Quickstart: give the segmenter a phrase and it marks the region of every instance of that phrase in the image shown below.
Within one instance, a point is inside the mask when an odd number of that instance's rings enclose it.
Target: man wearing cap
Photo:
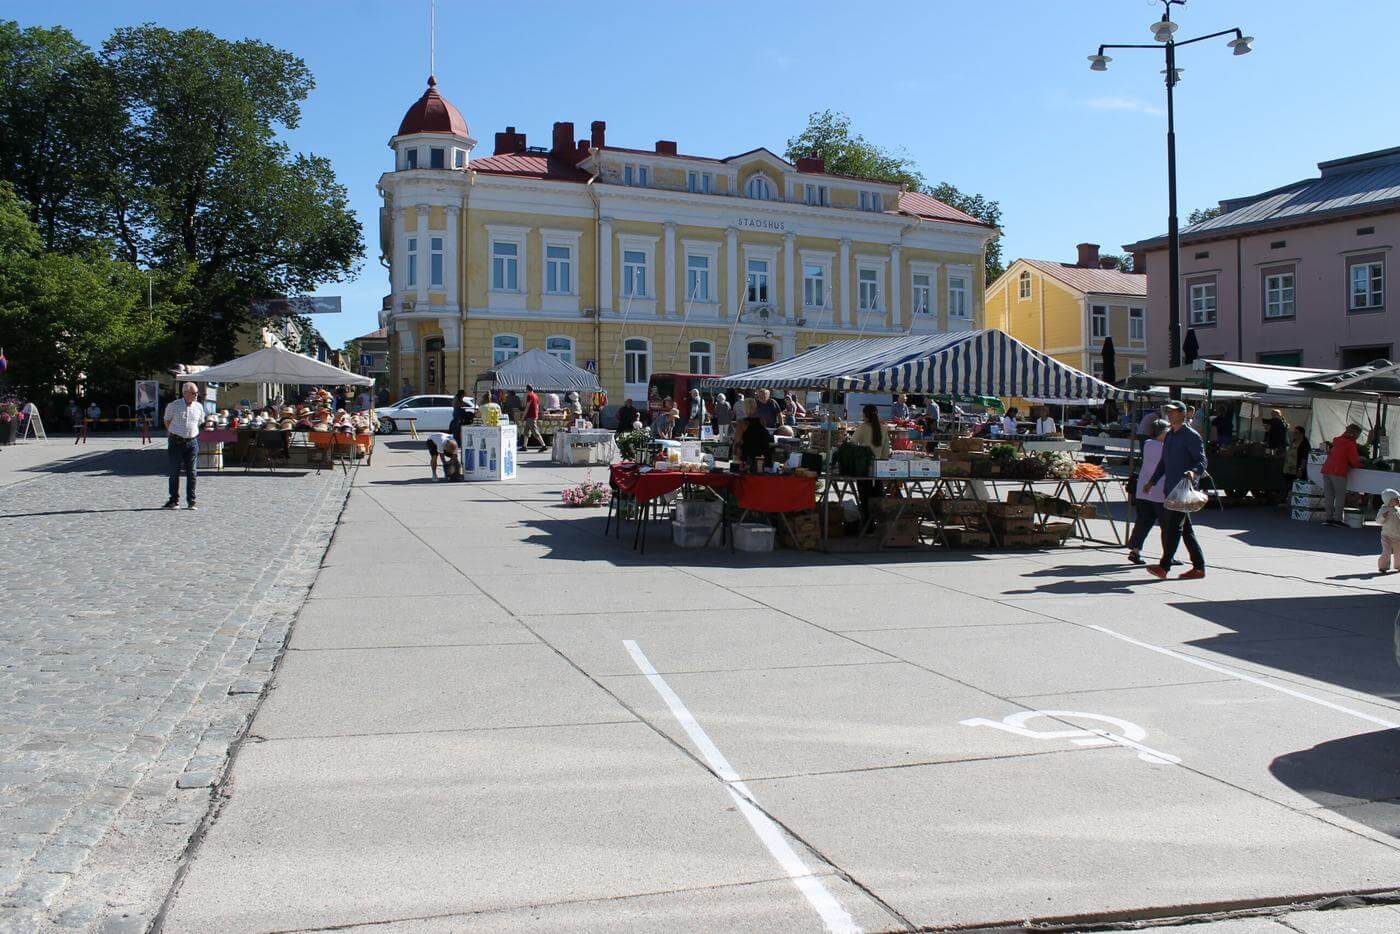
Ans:
[[[1183,478],[1196,479],[1207,470],[1202,437],[1186,421],[1186,407],[1181,402],[1173,401],[1163,406],[1170,428],[1164,439],[1161,458],[1142,490],[1149,493],[1162,481],[1164,495],[1169,495]],[[1194,532],[1188,513],[1165,509],[1162,518],[1162,555],[1159,564],[1149,566],[1148,571],[1155,577],[1165,580],[1178,545],[1184,541],[1193,567],[1180,575],[1180,579],[1197,579],[1205,577],[1205,558]]]
[[[170,402],[165,409],[163,420],[167,435],[169,497],[163,508],[173,509],[179,506],[179,481],[181,472],[185,473],[187,509],[196,510],[196,494],[198,437],[206,412],[198,397],[198,390],[194,383],[186,382],[182,388],[182,398]]]

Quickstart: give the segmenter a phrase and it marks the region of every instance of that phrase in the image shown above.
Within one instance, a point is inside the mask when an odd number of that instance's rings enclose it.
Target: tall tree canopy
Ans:
[[[868,178],[905,186],[910,190],[921,191],[986,223],[1000,227],[1001,210],[998,202],[979,194],[967,195],[947,181],[930,187],[913,158],[903,150],[880,147],[852,131],[850,118],[843,113],[827,110],[810,114],[806,129],[788,140],[784,156],[790,161],[811,156],[822,158],[827,172]],[[988,243],[986,251],[986,280],[989,284],[1004,272],[999,236]]]
[[[239,332],[250,325],[253,299],[306,292],[354,273],[362,250],[361,229],[348,204],[348,195],[325,158],[292,153],[277,135],[298,125],[302,103],[315,86],[308,69],[299,58],[256,40],[229,41],[199,29],[174,31],[150,25],[119,29],[94,53],[65,30],[21,29],[14,23],[0,22],[0,179],[13,181],[48,247],[74,253],[88,251],[95,242],[124,262],[157,268],[183,285],[174,325],[176,356],[189,361],[207,353],[218,359],[232,354]]]

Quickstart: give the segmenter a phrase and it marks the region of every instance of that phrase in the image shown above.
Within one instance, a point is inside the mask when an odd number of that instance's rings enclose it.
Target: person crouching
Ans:
[[[442,460],[443,480],[463,480],[463,469],[460,454],[460,449],[455,439],[445,433],[439,432],[428,435],[426,445],[430,458],[430,471],[433,479],[437,480],[438,460]]]

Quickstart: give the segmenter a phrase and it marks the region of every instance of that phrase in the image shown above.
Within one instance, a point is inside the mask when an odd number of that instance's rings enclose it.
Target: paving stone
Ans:
[[[182,789],[195,789],[211,787],[217,782],[217,776],[212,772],[188,772],[181,775],[176,783],[176,787]]]

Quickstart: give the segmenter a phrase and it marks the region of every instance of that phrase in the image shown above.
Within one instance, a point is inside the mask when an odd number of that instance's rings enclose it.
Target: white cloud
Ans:
[[[1085,101],[1084,105],[1091,109],[1109,111],[1123,111],[1134,112],[1157,116],[1165,112],[1161,109],[1134,98],[1118,97],[1100,97]]]

